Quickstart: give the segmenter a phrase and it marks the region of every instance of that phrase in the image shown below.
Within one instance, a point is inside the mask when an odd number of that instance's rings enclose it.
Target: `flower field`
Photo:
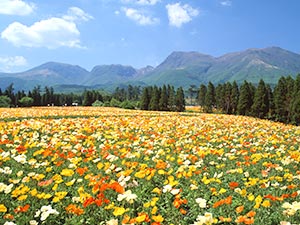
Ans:
[[[182,113],[133,111],[110,108],[53,107],[49,108],[14,109],[0,109],[0,224],[32,224],[153,224],[195,225],[208,224],[279,224],[284,225],[300,223],[300,127],[246,117],[216,114]]]

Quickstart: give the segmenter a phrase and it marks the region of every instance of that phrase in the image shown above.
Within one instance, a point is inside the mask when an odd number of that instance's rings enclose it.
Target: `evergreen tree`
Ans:
[[[149,110],[150,98],[151,98],[150,93],[151,95],[150,90],[151,92],[150,87],[145,87],[143,90],[141,98],[141,102],[140,105],[142,110]]]
[[[176,110],[177,112],[181,112],[185,111],[185,101],[184,92],[182,88],[183,87],[181,87],[177,89],[176,94]]]
[[[250,110],[252,105],[253,100],[252,99],[252,91],[250,86],[248,82],[246,81],[244,81],[240,88],[240,92],[239,99],[237,107],[237,113],[240,115],[249,115]]]
[[[294,96],[295,99],[294,99],[292,107],[292,115],[291,122],[296,125],[300,125],[300,89]]]
[[[11,99],[10,103],[11,105],[15,105],[16,104],[15,100],[14,89],[13,85],[15,84],[12,83],[5,89],[4,94],[4,95],[10,98]]]
[[[274,103],[274,97],[272,89],[268,83],[266,86],[268,97],[269,103],[269,107],[268,118],[270,119],[274,119],[275,108]]]
[[[260,118],[266,118],[269,111],[269,106],[268,91],[263,80],[261,79],[255,92],[252,108],[251,106],[251,112],[252,116]]]
[[[223,108],[225,113],[228,114],[232,114],[232,98],[231,100],[232,94],[232,86],[230,82],[227,82],[224,86],[224,94],[225,102],[224,102],[225,104]]]
[[[239,98],[239,88],[236,82],[234,81],[232,85],[231,98],[231,106],[232,112],[233,114],[237,114],[237,109]]]
[[[171,111],[175,111],[176,109],[175,93],[174,86],[168,85],[167,91],[168,95],[168,110]]]
[[[215,89],[214,85],[210,82],[209,81],[206,94],[205,99],[205,104],[204,108],[205,112],[209,112],[209,113],[213,111],[213,107],[215,106]]]
[[[222,111],[223,112],[224,112],[225,98],[225,93],[223,92],[225,92],[224,88],[225,90],[224,84],[217,84],[219,85],[215,88],[216,98],[216,108]]]
[[[92,105],[94,102],[93,96],[93,92],[89,91],[90,90],[85,90],[83,94],[83,100],[82,105],[85,106],[92,106]]]
[[[199,90],[198,97],[198,101],[200,106],[203,107],[205,106],[205,96],[206,98],[207,87],[203,84],[201,84]]]
[[[294,86],[292,102],[291,113],[291,121],[293,124],[300,125],[300,74],[298,74],[294,82]]]
[[[159,110],[164,111],[168,111],[168,97],[167,88],[164,84],[162,90],[161,88],[161,93],[159,101]]]
[[[31,97],[33,98],[33,106],[41,106],[42,104],[42,99],[40,86],[35,86],[32,91],[31,94],[31,96],[29,96],[29,94],[28,93],[28,97]]]
[[[275,119],[278,121],[284,122],[287,121],[288,115],[286,99],[287,99],[287,88],[286,79],[283,77],[281,77],[278,82],[274,90],[274,103],[275,115]]]
[[[159,110],[159,103],[160,95],[159,90],[157,86],[154,86],[154,87],[151,93],[151,97],[149,105],[149,109],[155,111]]]

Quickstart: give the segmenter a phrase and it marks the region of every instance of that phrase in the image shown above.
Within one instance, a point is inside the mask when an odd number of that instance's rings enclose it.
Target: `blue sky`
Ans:
[[[110,64],[119,64],[130,65],[139,68],[149,65],[156,66],[160,63],[173,51],[196,51],[215,56],[220,56],[226,53],[244,50],[248,48],[261,48],[273,46],[278,46],[300,54],[300,44],[299,40],[300,32],[299,24],[300,18],[300,0],[294,0],[163,0],[38,0],[0,0],[0,72],[14,72],[23,71],[49,61],[61,62],[81,66],[90,71],[95,65]]]

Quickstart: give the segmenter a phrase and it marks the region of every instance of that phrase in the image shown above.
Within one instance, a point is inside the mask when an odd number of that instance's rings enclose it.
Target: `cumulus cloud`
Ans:
[[[232,1],[228,0],[224,0],[226,1],[222,1],[219,3],[223,6],[231,6],[232,5]]]
[[[27,64],[27,60],[22,56],[12,56],[8,57],[0,57],[0,70],[6,72],[10,72],[12,67],[26,66]]]
[[[39,21],[30,26],[23,25],[22,23],[16,22],[9,25],[1,34],[1,38],[5,39],[10,42],[14,45],[20,47],[20,46],[31,47],[45,47],[51,49],[57,48],[63,46],[73,48],[83,48],[80,44],[80,33],[77,27],[76,23],[80,21],[86,21],[92,18],[91,16],[87,14],[82,10],[75,7],[69,9],[68,13],[60,18],[58,17],[54,17],[44,20]]]
[[[175,4],[170,4],[166,5],[166,8],[168,12],[169,23],[171,26],[180,27],[185,23],[192,21],[192,18],[197,16],[199,13],[199,11],[198,10],[193,8],[189,5],[187,4],[181,5],[181,3],[173,3]]]
[[[22,16],[30,14],[34,11],[35,5],[32,3],[26,3],[25,1],[19,0],[1,0],[0,3],[0,14],[11,15],[20,15]]]
[[[162,0],[120,0],[124,3],[133,3],[141,5],[154,5],[161,1]]]
[[[159,19],[154,17],[144,15],[141,11],[136,9],[130,8],[128,8],[124,7],[123,10],[124,11],[126,16],[130,19],[136,22],[137,24],[142,25],[153,25],[159,23]]]

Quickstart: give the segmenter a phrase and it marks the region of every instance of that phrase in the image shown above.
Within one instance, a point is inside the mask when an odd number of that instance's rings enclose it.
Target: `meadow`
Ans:
[[[0,224],[10,225],[65,224],[146,224],[157,225],[248,224],[281,225],[300,224],[300,127],[247,117],[189,112],[180,113],[170,112],[156,112],[94,107],[41,107],[31,108],[0,109]]]

